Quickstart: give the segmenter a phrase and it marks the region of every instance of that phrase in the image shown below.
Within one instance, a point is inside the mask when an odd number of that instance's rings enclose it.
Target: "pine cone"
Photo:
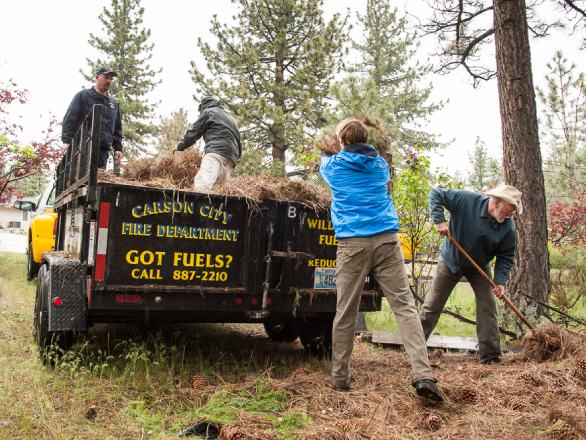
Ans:
[[[353,418],[353,419],[344,420],[339,420],[335,422],[335,426],[339,428],[340,430],[344,432],[355,431],[359,430],[362,426],[362,421],[358,419]]]
[[[579,438],[573,429],[571,430],[560,434],[555,437],[556,440],[578,440]]]
[[[581,377],[585,377],[586,375],[586,360],[585,360],[581,358],[577,358],[575,361],[576,368],[578,372]]]
[[[310,374],[310,371],[306,368],[301,368],[294,371],[291,376],[291,379],[293,379],[297,376],[302,375],[306,375]]]
[[[205,381],[203,377],[199,375],[194,375],[196,376],[193,376],[190,382],[192,388],[196,390],[201,389],[205,386]]]
[[[551,425],[550,430],[553,433],[564,433],[571,430],[572,429],[571,425],[567,422],[561,419],[558,419]]]
[[[516,378],[528,384],[536,386],[539,386],[539,381],[532,373],[528,372],[525,372]]]
[[[493,374],[493,371],[490,369],[486,369],[482,368],[484,369],[480,369],[476,370],[473,374],[473,377],[476,379],[480,379],[485,378]]]
[[[246,438],[245,434],[244,434],[239,426],[234,424],[226,424],[221,428],[220,433],[218,439],[221,440],[242,440]]]
[[[460,396],[461,400],[468,402],[473,402],[476,400],[477,394],[475,389],[470,387],[466,387],[461,391]]]
[[[441,359],[443,357],[444,351],[440,349],[438,349],[435,351],[429,357],[429,361],[437,361]]]
[[[564,387],[566,385],[566,381],[562,378],[558,377],[558,378],[553,379],[552,384],[553,387],[560,388]]]
[[[549,337],[546,343],[546,347],[549,351],[554,352],[560,349],[561,347],[561,341],[557,338],[553,337]]]
[[[520,411],[524,409],[525,407],[525,402],[523,399],[519,398],[513,398],[508,404],[509,408],[510,408],[516,411]]]
[[[346,420],[355,418],[359,418],[363,416],[362,415],[360,411],[354,408],[348,408],[343,412],[341,417]]]
[[[432,415],[431,415],[426,418],[425,422],[425,426],[428,430],[433,431],[440,429],[441,425],[441,420],[438,416]]]

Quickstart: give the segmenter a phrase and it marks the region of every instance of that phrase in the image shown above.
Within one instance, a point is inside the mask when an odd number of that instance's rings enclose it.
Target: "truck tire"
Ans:
[[[281,324],[275,323],[263,323],[266,332],[270,339],[281,342],[292,342],[296,340],[299,336],[296,329],[294,325],[290,323],[285,323]]]
[[[299,337],[305,349],[312,355],[319,355],[330,356],[332,349],[332,336],[333,318],[328,319],[310,320],[298,324]]]
[[[38,274],[40,268],[40,264],[34,261],[34,256],[33,252],[32,241],[29,242],[27,257],[27,280],[32,281]]]
[[[73,331],[64,331],[52,332],[48,330],[48,312],[50,293],[50,280],[47,279],[48,269],[47,264],[41,266],[38,276],[35,304],[34,329],[34,335],[35,341],[39,349],[41,359],[45,364],[50,363],[54,360],[55,356],[59,356],[67,351],[73,342]]]

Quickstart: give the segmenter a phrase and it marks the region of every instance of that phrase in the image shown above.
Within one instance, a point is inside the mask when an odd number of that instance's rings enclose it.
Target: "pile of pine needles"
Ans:
[[[318,185],[314,179],[289,178],[286,174],[273,176],[263,174],[233,177],[231,181],[214,187],[210,193],[242,197],[257,202],[264,198],[303,203],[315,210],[320,211],[329,208],[331,200],[331,192],[323,182]],[[195,149],[189,149],[183,152],[172,154],[160,154],[152,158],[143,158],[128,164],[121,175],[117,176],[100,169],[98,175],[98,180],[133,185],[190,191],[193,187],[193,180],[200,168],[203,157],[203,153]]]

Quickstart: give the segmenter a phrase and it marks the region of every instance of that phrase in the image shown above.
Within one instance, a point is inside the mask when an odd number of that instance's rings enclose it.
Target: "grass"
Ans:
[[[26,256],[0,252],[0,439],[172,439],[195,422],[209,420],[221,423],[235,423],[257,433],[257,439],[319,439],[335,431],[334,425],[346,407],[362,408],[368,418],[386,397],[370,428],[371,438],[436,438],[438,434],[425,430],[422,422],[433,409],[447,423],[441,434],[446,439],[455,428],[466,438],[485,438],[479,432],[503,432],[490,438],[511,438],[510,433],[515,432],[517,438],[535,438],[534,432],[541,432],[549,425],[544,415],[523,419],[523,428],[509,426],[512,417],[503,420],[502,414],[508,410],[500,404],[470,424],[468,414],[475,414],[474,409],[454,402],[432,408],[418,400],[410,385],[408,362],[402,360],[400,353],[378,349],[368,344],[356,344],[351,365],[358,371],[358,383],[352,393],[334,393],[330,386],[331,361],[307,356],[298,341],[290,344],[271,342],[260,325],[210,324],[133,326],[117,324],[98,324],[77,340],[72,350],[57,359],[53,367],[41,364],[31,333],[36,283],[26,281]],[[445,366],[436,373],[443,386],[459,385],[461,380],[470,381],[478,367],[469,355],[446,355]],[[465,285],[459,285],[456,295],[447,303],[468,317],[474,317],[473,295]],[[437,330],[443,334],[474,336],[474,328],[444,315]],[[387,305],[384,310],[366,317],[370,329],[392,330],[397,328]],[[202,375],[206,383],[202,390],[191,390],[190,379],[195,375]],[[298,368],[307,368],[312,373],[294,381],[289,375]],[[499,381],[506,384],[519,373],[509,365],[510,374]],[[478,391],[487,395],[494,387],[479,387]],[[337,431],[336,438],[355,438]],[[93,407],[97,413],[92,417],[88,412]]]
[[[470,319],[475,320],[476,308],[475,303],[474,294],[469,284],[458,284],[452,293],[446,304],[446,307],[459,314]],[[387,301],[383,298],[381,311],[379,312],[364,314],[368,330],[374,330],[394,332],[398,331],[397,323]],[[476,337],[476,330],[475,326],[464,323],[451,316],[443,314],[433,332],[446,336]]]
[[[0,407],[0,439],[167,439],[176,435],[194,422],[206,419],[222,423],[237,422],[243,413],[256,414],[266,421],[267,431],[277,438],[293,438],[295,431],[311,423],[306,414],[298,411],[288,411],[290,396],[287,392],[271,390],[269,383],[272,378],[285,378],[297,368],[305,367],[329,374],[331,367],[329,360],[308,357],[299,343],[286,344],[270,342],[259,325],[224,325],[218,324],[147,326],[99,324],[78,339],[72,350],[56,360],[54,368],[41,365],[31,333],[36,282],[26,282],[26,256],[0,252]],[[189,381],[196,374],[205,377],[206,387],[200,392],[191,391]],[[96,407],[97,415],[89,420],[84,417],[92,405]]]

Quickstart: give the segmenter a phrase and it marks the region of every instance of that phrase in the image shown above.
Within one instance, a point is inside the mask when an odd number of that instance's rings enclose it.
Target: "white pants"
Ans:
[[[199,192],[209,192],[215,184],[219,184],[230,180],[231,172],[235,165],[231,159],[222,156],[214,153],[207,153],[204,157],[199,171],[194,179],[194,191]]]

